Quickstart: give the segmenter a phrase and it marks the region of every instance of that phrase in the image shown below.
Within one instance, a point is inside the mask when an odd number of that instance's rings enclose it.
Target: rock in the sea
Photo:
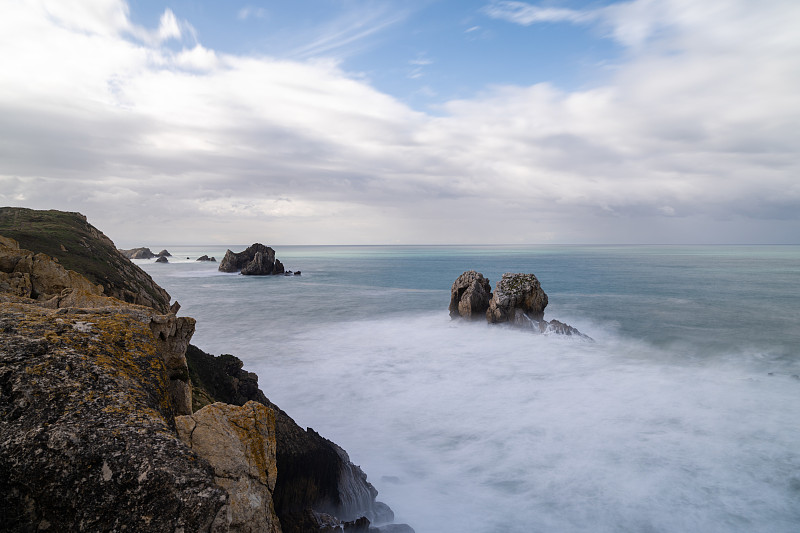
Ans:
[[[243,407],[217,402],[189,415],[176,417],[176,424],[179,437],[194,451],[212,466],[216,483],[227,491],[230,497],[227,511],[230,530],[245,533],[281,533],[280,523],[274,508],[272,494],[277,478],[275,419],[273,410],[257,402],[249,401]]]
[[[202,255],[202,256],[196,259],[196,261],[201,261],[216,262],[216,260],[214,256],[210,257],[207,255]]]
[[[548,299],[535,275],[518,273],[517,274],[505,273],[497,284],[486,313],[487,320],[491,323],[509,322],[521,326],[528,326],[533,320],[537,323],[543,319],[544,310],[548,303]]]
[[[465,272],[459,276],[453,284],[451,290],[451,298],[449,307],[450,317],[461,317],[471,319],[482,319],[486,316],[486,312],[489,307],[489,302],[492,296],[489,279],[484,278],[482,274],[473,270]]]
[[[263,275],[284,274],[284,267],[280,261],[275,258],[275,251],[271,248],[259,243],[255,243],[242,252],[237,253],[227,250],[225,255],[219,265],[218,270],[222,272],[239,272],[244,275]]]
[[[157,254],[155,254],[159,257],[171,257],[172,255],[168,250],[164,249]]]
[[[157,258],[155,262],[158,263],[167,263],[169,262],[166,256],[158,256],[158,260]]]

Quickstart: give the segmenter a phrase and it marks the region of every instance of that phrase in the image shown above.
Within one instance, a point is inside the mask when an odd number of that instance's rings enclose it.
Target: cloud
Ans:
[[[589,22],[597,18],[598,11],[586,11],[558,8],[536,6],[525,2],[513,1],[496,1],[484,8],[484,12],[491,17],[527,26],[535,23],[552,22],[565,22],[580,23]]]
[[[476,97],[446,102],[435,116],[419,112],[343,70],[337,60],[293,60],[225,54],[187,39],[179,20],[165,15],[158,28],[141,30],[154,38],[138,36],[123,2],[83,0],[71,8],[66,2],[14,4],[0,22],[0,161],[0,202],[82,211],[121,244],[133,245],[164,238],[197,242],[250,242],[268,237],[272,243],[389,242],[617,242],[673,240],[796,242],[800,223],[800,141],[796,134],[800,120],[800,41],[795,30],[800,11],[793,3],[710,1],[698,5],[675,0],[629,2],[603,14],[612,38],[630,41],[630,53],[604,84],[568,92],[546,83],[529,86],[492,86]],[[359,33],[344,32],[342,38],[320,38],[316,51],[331,50]]]
[[[251,6],[246,6],[237,11],[237,18],[241,20],[246,20],[250,18],[254,18],[263,19],[267,18],[269,12],[264,8],[257,7]]]

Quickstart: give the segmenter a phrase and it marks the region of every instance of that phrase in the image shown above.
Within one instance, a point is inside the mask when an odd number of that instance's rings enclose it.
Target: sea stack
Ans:
[[[284,273],[284,267],[282,263],[275,258],[275,251],[271,248],[259,243],[255,243],[243,251],[235,254],[229,248],[219,265],[218,270],[222,272],[238,272],[244,275],[278,275]]]

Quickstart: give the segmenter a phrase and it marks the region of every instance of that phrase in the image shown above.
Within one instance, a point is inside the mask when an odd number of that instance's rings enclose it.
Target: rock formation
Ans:
[[[0,234],[16,240],[22,248],[46,254],[55,259],[66,268],[80,273],[94,284],[104,286],[103,294],[130,303],[151,307],[162,313],[169,313],[170,297],[166,291],[155,283],[149,275],[122,255],[107,236],[86,221],[86,217],[78,213],[51,210],[43,211],[12,207],[1,207],[0,212]]]
[[[157,260],[154,262],[159,263],[167,263],[169,262],[166,256],[159,256]]]
[[[150,259],[156,257],[156,255],[149,248],[142,247],[138,248],[124,250],[118,250],[122,255],[129,259]]]
[[[282,263],[275,258],[275,251],[271,248],[263,245],[259,243],[255,243],[242,252],[237,253],[227,250],[225,255],[219,265],[218,270],[222,272],[239,272],[244,275],[275,275],[284,273],[284,267]]]
[[[164,249],[157,254],[155,254],[159,257],[171,257],[172,255],[168,250]]]
[[[482,274],[474,271],[467,271],[458,277],[451,288],[451,299],[449,309],[452,318],[460,318],[475,319],[483,316],[490,324],[505,323],[518,328],[528,329],[540,333],[578,336],[590,340],[575,328],[557,320],[547,321],[543,318],[545,309],[548,303],[548,298],[535,275],[519,273],[505,273],[496,285],[494,293],[489,292],[490,283]]]
[[[484,318],[492,296],[490,283],[488,279],[484,278],[482,274],[473,270],[465,272],[456,279],[451,289],[451,298],[449,308],[450,316],[471,319]]]
[[[232,530],[244,533],[281,533],[280,522],[275,512],[272,495],[277,477],[275,424],[275,413],[269,408],[251,400],[242,407],[223,403],[214,403],[193,414],[176,417],[176,424],[179,437],[194,451],[213,467],[215,483],[224,488],[230,496],[226,520]]]
[[[210,257],[207,255],[202,255],[202,256],[196,259],[196,261],[203,261],[216,262],[216,260],[214,256]]]
[[[258,377],[253,373],[242,370],[242,360],[228,354],[213,356],[190,344],[186,354],[193,386],[195,410],[216,400],[236,405],[243,405],[252,400],[273,409],[276,421],[276,457],[278,472],[274,493],[275,508],[281,522],[283,533],[302,533],[314,523],[317,530],[325,524],[342,524],[354,521],[363,516],[371,522],[382,524],[393,521],[394,515],[390,508],[381,502],[376,501],[377,492],[367,480],[366,474],[357,466],[351,463],[346,452],[334,443],[322,437],[311,428],[304,430],[297,425],[292,418],[268,399],[258,387]]]
[[[486,313],[487,320],[491,323],[510,322],[516,325],[524,325],[532,320],[537,322],[543,319],[544,310],[548,303],[548,299],[540,284],[539,280],[532,274],[517,274],[505,273],[497,284]]]

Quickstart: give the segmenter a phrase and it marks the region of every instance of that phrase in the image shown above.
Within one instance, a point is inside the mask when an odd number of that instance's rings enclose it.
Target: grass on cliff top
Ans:
[[[118,253],[112,241],[89,223],[81,213],[50,210],[45,211],[13,207],[0,207],[0,234],[17,240],[21,248],[55,257],[66,268],[80,273],[96,284],[102,284],[106,289],[106,294],[111,294],[110,288],[147,291],[157,302],[162,298],[145,284],[133,287],[134,280],[126,279],[124,272],[134,265]]]

